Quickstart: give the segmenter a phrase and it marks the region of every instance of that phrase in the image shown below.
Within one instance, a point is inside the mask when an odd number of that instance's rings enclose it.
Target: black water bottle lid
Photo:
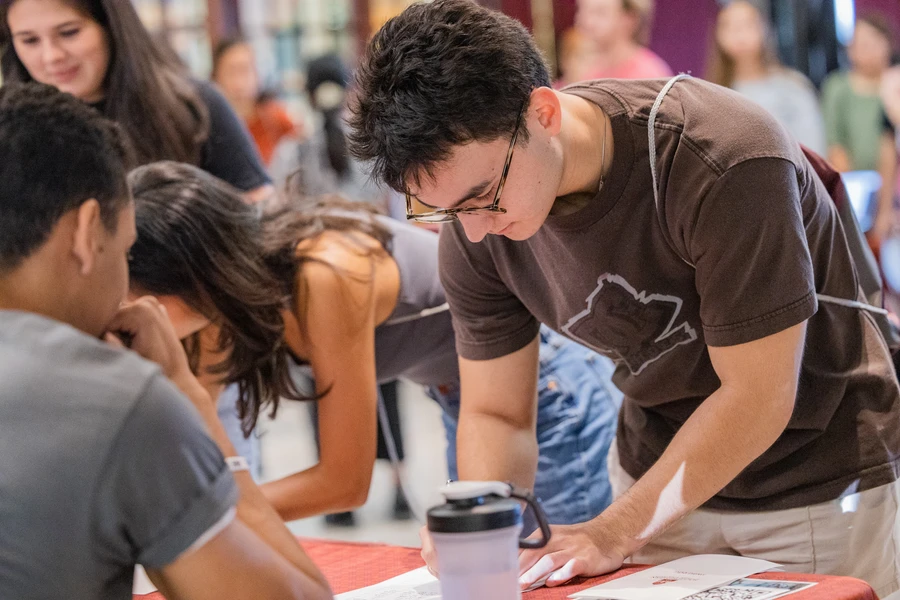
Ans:
[[[470,533],[497,530],[522,524],[522,512],[519,502],[509,498],[510,489],[507,484],[496,482],[479,482],[468,481],[449,484],[441,490],[448,503],[430,509],[427,514],[427,524],[429,531],[437,533]]]

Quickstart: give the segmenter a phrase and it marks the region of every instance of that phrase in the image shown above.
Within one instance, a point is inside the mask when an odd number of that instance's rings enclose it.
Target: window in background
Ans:
[[[242,31],[253,47],[256,54],[263,87],[278,90],[294,115],[301,118],[307,114],[308,107],[304,92],[304,75],[308,61],[327,52],[336,52],[348,61],[354,57],[357,48],[354,34],[353,7],[354,0],[240,0],[240,11]]]
[[[167,41],[196,77],[204,79],[208,78],[211,66],[211,51],[208,0],[132,0],[143,22],[153,35]]]

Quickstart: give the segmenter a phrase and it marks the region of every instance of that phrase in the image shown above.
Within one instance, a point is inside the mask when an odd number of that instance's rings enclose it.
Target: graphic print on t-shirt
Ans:
[[[676,325],[683,302],[679,297],[639,292],[620,275],[604,274],[598,280],[598,285],[586,300],[587,308],[570,319],[562,329],[575,340],[617,361],[626,364],[634,376],[640,374],[647,365],[655,361],[678,346],[690,343],[697,339],[697,333],[686,320]]]

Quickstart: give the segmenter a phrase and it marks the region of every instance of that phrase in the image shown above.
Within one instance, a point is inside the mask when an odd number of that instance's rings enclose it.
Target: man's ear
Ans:
[[[102,241],[101,237],[104,227],[102,222],[99,203],[94,199],[89,199],[81,204],[76,210],[72,254],[79,263],[79,273],[83,276],[89,275],[93,269]]]
[[[548,87],[540,87],[535,89],[531,93],[527,113],[525,116],[526,120],[530,121],[536,116],[538,124],[546,131],[549,137],[554,137],[559,134],[561,126],[561,105],[558,97],[555,91]]]

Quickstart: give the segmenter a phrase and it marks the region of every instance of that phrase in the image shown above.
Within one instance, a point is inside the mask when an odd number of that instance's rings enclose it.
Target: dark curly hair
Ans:
[[[0,271],[11,270],[42,246],[61,217],[87,200],[94,199],[99,203],[101,217],[108,230],[115,232],[120,209],[130,202],[126,177],[132,154],[119,128],[79,100],[48,85],[30,83],[26,84],[6,84],[0,88],[0,228]]]
[[[474,141],[489,142],[512,134],[519,114],[534,88],[551,85],[547,64],[527,30],[518,21],[468,0],[437,0],[431,3],[414,4],[386,23],[370,42],[358,69],[355,101],[351,103],[350,150],[358,159],[372,162],[373,176],[400,192],[405,191],[408,178],[417,183],[421,174],[432,175],[434,166],[448,158],[454,147]],[[519,135],[520,143],[528,143],[527,127]]]

